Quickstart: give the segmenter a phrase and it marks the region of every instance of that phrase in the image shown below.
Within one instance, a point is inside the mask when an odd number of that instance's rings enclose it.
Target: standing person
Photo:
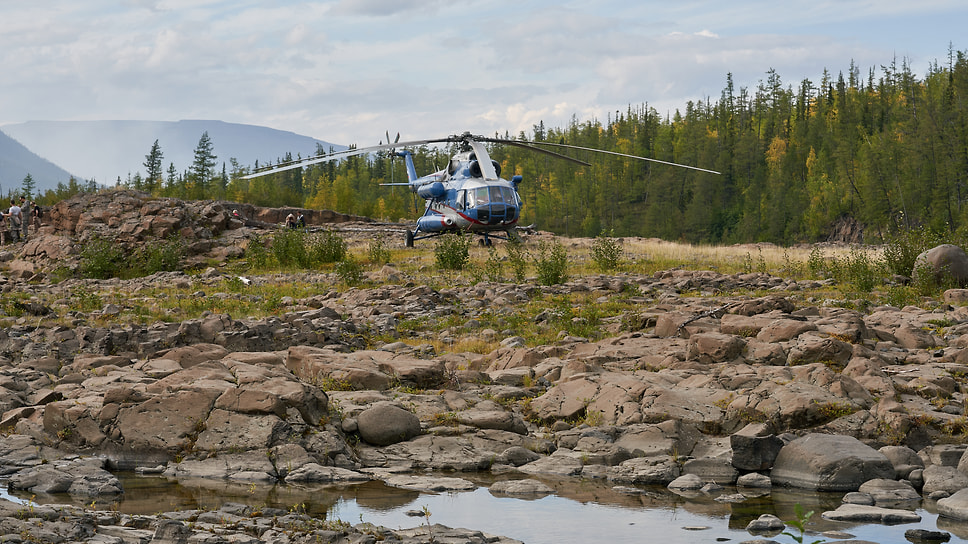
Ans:
[[[11,205],[7,214],[4,214],[4,218],[8,220],[9,224],[12,241],[15,243],[20,241],[20,235],[23,219],[21,209],[16,203],[15,199],[11,198],[10,203]]]
[[[32,203],[31,217],[35,226],[35,232],[39,232],[42,222],[42,210],[39,205],[35,202]]]
[[[29,224],[31,222],[25,217],[30,211],[29,202],[27,202],[25,197],[21,195],[19,207],[21,211],[21,215],[22,239],[25,243],[27,241]]]

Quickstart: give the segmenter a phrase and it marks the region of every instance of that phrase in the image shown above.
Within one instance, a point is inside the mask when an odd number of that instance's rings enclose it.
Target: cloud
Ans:
[[[45,0],[45,2],[0,2],[0,96],[6,106],[0,124],[39,119],[221,119],[289,130],[341,143],[373,144],[388,129],[414,139],[467,130],[485,133],[530,131],[533,124],[565,125],[575,116],[584,121],[647,102],[661,111],[683,107],[688,100],[717,99],[730,72],[737,87],[754,88],[772,67],[787,84],[820,77],[825,67],[839,73],[854,59],[861,68],[889,63],[893,54],[914,55],[918,60],[943,57],[951,40],[957,49],[967,8],[952,0],[927,0],[914,4],[897,1],[841,0],[740,1],[686,0],[670,3],[588,0],[581,2],[486,0],[352,0],[262,2],[255,0]]]

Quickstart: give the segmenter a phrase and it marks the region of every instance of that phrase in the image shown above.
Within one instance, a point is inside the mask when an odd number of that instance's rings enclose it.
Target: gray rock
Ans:
[[[770,533],[777,534],[786,528],[785,524],[781,519],[774,515],[770,514],[762,514],[756,519],[752,521],[747,525],[746,530],[752,534],[768,534]]]
[[[942,284],[946,278],[953,280],[961,287],[968,285],[968,256],[960,247],[950,244],[942,244],[921,253],[916,259],[912,275],[915,280],[924,280],[923,275],[927,273],[938,284]]]
[[[772,467],[777,455],[784,445],[783,441],[772,432],[768,425],[761,423],[757,424],[750,424],[730,436],[730,445],[732,449],[732,465],[736,468],[743,471],[753,471],[768,470]]]
[[[697,459],[690,459],[683,464],[682,471],[684,475],[695,474],[704,482],[714,482],[718,484],[731,485],[735,483],[738,477],[738,472],[731,462],[730,458],[719,458],[706,457]]]
[[[892,524],[921,522],[921,516],[909,510],[891,509],[874,506],[869,506],[853,504],[843,504],[834,511],[823,512],[822,517],[827,520],[834,521],[877,523]]]
[[[545,495],[554,493],[553,489],[547,485],[539,481],[531,479],[525,479],[523,480],[507,480],[496,482],[489,487],[490,492],[495,494],[516,495]]]
[[[394,475],[386,479],[385,482],[389,486],[418,491],[437,492],[469,491],[475,489],[477,485],[467,480],[460,478],[404,475]]]
[[[923,469],[924,484],[921,491],[925,495],[929,495],[942,490],[950,495],[968,487],[968,476],[951,466],[931,465]]]
[[[357,420],[358,429],[362,439],[368,443],[378,446],[385,446],[408,440],[420,434],[420,421],[416,415],[398,406],[388,403],[380,403],[365,410],[358,415]]]
[[[771,479],[774,485],[795,487],[823,491],[856,491],[862,483],[875,478],[885,478],[892,479],[895,475],[893,466],[885,456],[853,437],[837,435],[810,434],[793,441],[783,447],[778,455],[771,474]]]
[[[936,504],[939,515],[945,517],[961,521],[968,521],[968,488],[964,488],[956,492],[949,497],[938,500]]]
[[[736,483],[737,487],[758,488],[771,488],[772,483],[769,477],[765,475],[757,473],[748,473],[750,474],[745,474],[738,477]]]
[[[688,474],[678,477],[667,485],[668,489],[679,490],[698,490],[703,487],[704,483],[698,475],[694,474]]]
[[[868,494],[873,499],[876,506],[887,507],[895,507],[917,503],[921,498],[919,493],[907,481],[901,481],[885,479],[873,479],[862,484],[859,489],[860,492]]]

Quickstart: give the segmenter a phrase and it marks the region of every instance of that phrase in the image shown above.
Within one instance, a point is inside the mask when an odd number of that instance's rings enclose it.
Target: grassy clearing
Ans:
[[[822,280],[808,290],[788,294],[803,305],[820,304],[864,309],[887,303],[895,306],[935,304],[943,286],[894,285],[884,281],[892,275],[881,248],[830,246],[779,247],[771,244],[701,246],[639,238],[556,239],[543,235],[520,246],[501,243],[489,249],[473,243],[458,247],[461,266],[440,268],[441,254],[458,253],[453,247],[442,249],[431,240],[408,250],[379,241],[348,242],[331,230],[321,235],[301,237],[288,232],[274,249],[262,239],[244,259],[217,264],[220,275],[190,274],[185,282],[144,282],[133,292],[91,284],[71,289],[71,296],[35,294],[34,299],[53,308],[57,316],[26,316],[10,293],[0,303],[9,319],[31,324],[86,323],[100,326],[178,322],[210,314],[226,314],[234,318],[264,318],[302,309],[301,301],[322,295],[338,304],[353,289],[377,288],[386,285],[427,286],[436,290],[471,287],[484,281],[493,290],[504,284],[532,285],[528,300],[493,309],[484,295],[475,295],[482,304],[465,306],[464,311],[432,320],[423,316],[399,319],[394,336],[369,338],[372,343],[400,340],[412,344],[431,344],[437,353],[463,351],[488,354],[507,336],[522,336],[528,346],[551,344],[567,335],[595,340],[621,331],[637,320],[629,317],[646,310],[658,294],[644,292],[634,278],[669,270],[709,270],[724,274],[763,273],[795,280]],[[543,286],[603,274],[626,278],[626,288],[621,292],[581,291],[568,294]],[[715,296],[759,296],[767,293],[716,292]],[[680,293],[684,297],[709,297],[710,293]],[[106,312],[107,305],[116,305],[120,311]]]

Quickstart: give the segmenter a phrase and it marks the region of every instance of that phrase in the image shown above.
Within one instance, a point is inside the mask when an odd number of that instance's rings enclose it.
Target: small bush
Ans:
[[[440,236],[434,250],[436,263],[439,268],[447,270],[461,270],[465,268],[469,261],[470,236],[466,236],[459,233],[453,234],[445,234]]]
[[[870,293],[876,286],[880,284],[883,268],[880,262],[871,258],[864,250],[852,250],[842,261],[838,261],[836,279],[841,282],[852,284],[859,292]]]
[[[520,283],[525,282],[528,263],[527,260],[528,254],[521,242],[510,241],[505,245],[505,249],[512,272],[514,280]]]
[[[913,273],[917,256],[924,251],[931,248],[944,243],[943,235],[924,227],[917,228],[905,229],[895,234],[888,239],[883,252],[885,264],[890,273],[897,274],[910,277]]]
[[[116,240],[94,235],[83,246],[80,253],[79,272],[83,278],[106,279],[119,276],[121,271],[127,268],[125,250],[118,244]]]
[[[251,266],[257,269],[265,269],[269,267],[273,258],[268,248],[266,239],[257,235],[250,239],[245,251],[247,260]]]
[[[335,265],[335,271],[340,280],[346,285],[353,286],[362,283],[364,275],[362,266],[351,255],[339,262]]]
[[[368,254],[369,262],[373,264],[378,264],[382,265],[391,261],[391,253],[384,240],[380,239],[375,240],[371,241],[368,247]]]
[[[539,283],[545,285],[552,285],[564,283],[568,279],[567,270],[567,251],[561,243],[556,241],[553,244],[543,243],[539,246],[538,254],[533,257]]]
[[[306,268],[310,266],[310,255],[307,249],[306,239],[307,237],[305,231],[296,229],[283,229],[276,232],[272,240],[271,251],[278,264],[283,267],[299,267]]]
[[[347,243],[336,230],[328,230],[324,233],[315,235],[311,239],[309,243],[309,253],[313,263],[336,263],[344,260],[347,254]]]
[[[621,262],[622,256],[622,248],[620,243],[615,239],[602,233],[595,240],[591,248],[593,260],[601,273],[612,271],[618,268]]]
[[[140,248],[136,254],[139,275],[147,276],[162,271],[173,271],[178,270],[184,251],[184,245],[179,237],[173,236],[166,241],[160,244],[148,244]]]
[[[492,246],[488,248],[488,258],[484,263],[481,272],[484,278],[491,282],[500,282],[504,280],[504,264],[498,256],[496,248]]]

